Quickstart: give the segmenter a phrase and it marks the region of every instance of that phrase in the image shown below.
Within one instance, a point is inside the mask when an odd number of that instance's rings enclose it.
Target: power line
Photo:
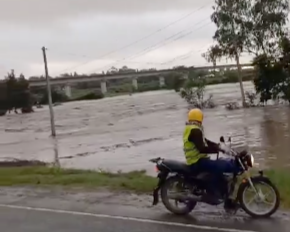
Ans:
[[[89,60],[78,65],[72,66],[74,67],[67,68],[61,71],[61,73],[71,69],[74,69],[82,66],[92,62],[97,59],[98,59],[102,58],[119,51],[123,50],[136,44],[158,33],[175,24],[187,18],[197,12],[209,5],[209,3],[208,3],[191,12],[180,18],[153,32],[135,41],[124,46],[118,49],[114,50],[113,50],[102,55],[97,58],[93,59],[94,60]]]
[[[134,59],[136,58],[144,55],[151,51],[155,50],[168,44],[179,40],[185,37],[202,28],[210,24],[212,22],[209,22],[197,28],[194,29],[196,30],[191,30],[189,31],[185,34],[181,35],[179,34],[181,34],[189,29],[187,29],[183,30],[168,37],[154,45],[141,50],[140,52],[129,57],[125,57],[115,62],[104,66],[95,70],[96,71],[106,68],[109,66],[113,66],[119,63],[128,59]],[[209,18],[206,18],[197,23],[196,25],[208,19]],[[175,38],[178,34],[179,36],[176,38]],[[173,38],[175,39],[171,40]],[[169,42],[166,42],[167,41]]]
[[[206,25],[202,25],[202,26],[198,28],[195,30],[191,30],[186,33],[187,34],[181,34],[184,32],[188,30],[188,29],[181,31],[171,36],[160,42],[159,42],[153,46],[151,46],[136,54],[129,58],[127,59],[134,59],[136,58],[144,55],[151,51],[155,50],[168,44],[169,43],[176,41],[187,36],[191,34],[195,31],[205,26]],[[207,19],[200,21],[202,22],[206,20]],[[200,23],[200,22],[195,25],[195,26]],[[175,38],[174,38],[175,36],[179,36]],[[169,40],[174,39],[171,41]],[[208,22],[207,24],[209,24]],[[169,42],[166,42],[167,41]],[[167,43],[164,43],[165,42]]]
[[[202,49],[196,50],[197,49],[192,49],[188,52],[185,53],[181,55],[179,55],[165,62],[161,63],[161,65],[163,65],[171,63],[175,61],[176,60],[183,60],[189,57],[190,57],[190,55],[194,52],[201,52],[207,47],[209,46],[208,45],[204,46]]]
[[[203,52],[207,51],[203,49],[210,47],[209,46],[212,44],[209,44],[203,47],[203,48],[198,50],[194,49],[190,50],[190,51],[185,53],[181,55],[179,55],[165,62],[161,63],[161,65],[163,65],[171,63],[175,61],[176,60],[183,60],[189,57],[190,57],[193,52]],[[244,57],[244,55],[247,55],[245,53],[241,53],[240,56],[240,57]]]
[[[69,55],[75,57],[80,57],[84,58],[93,59],[92,57],[85,55],[78,54],[74,53],[66,52],[60,52],[59,50],[57,51],[49,49],[49,51],[50,51],[60,54],[64,54]],[[130,63],[138,63],[153,64],[159,64],[161,63],[153,62],[145,62],[147,61],[143,62],[133,61],[127,61]],[[115,61],[117,61],[116,59]]]

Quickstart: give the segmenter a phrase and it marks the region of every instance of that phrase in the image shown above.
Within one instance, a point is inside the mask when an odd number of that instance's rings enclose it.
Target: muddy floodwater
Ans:
[[[102,169],[114,171],[120,170],[125,171],[140,169],[145,169],[152,173],[153,167],[148,161],[150,158],[159,156],[176,159],[184,160],[182,149],[182,136],[187,110],[187,104],[173,91],[155,91],[126,96],[114,97],[96,101],[73,102],[54,107],[57,135],[57,139],[53,140],[50,136],[50,124],[48,108],[38,109],[34,114],[20,115],[8,115],[0,118],[0,159],[16,158],[21,159],[35,159],[48,162],[59,161],[60,165],[68,167],[91,169]],[[213,140],[218,140],[220,135],[232,136],[234,145],[238,147],[247,146],[253,153],[258,164],[263,167],[284,167],[290,165],[290,142],[289,135],[290,109],[286,106],[272,106],[231,111],[225,110],[223,104],[230,101],[240,101],[240,92],[238,84],[224,84],[207,87],[207,93],[214,94],[214,101],[219,105],[216,109],[205,110],[205,128],[206,136]],[[246,91],[253,90],[252,84],[248,82],[244,85]]]

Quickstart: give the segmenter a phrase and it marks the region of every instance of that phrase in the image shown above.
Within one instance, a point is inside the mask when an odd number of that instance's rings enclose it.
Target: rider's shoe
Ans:
[[[238,204],[232,199],[229,198],[225,200],[224,205],[224,209],[227,211],[236,211],[238,208]]]

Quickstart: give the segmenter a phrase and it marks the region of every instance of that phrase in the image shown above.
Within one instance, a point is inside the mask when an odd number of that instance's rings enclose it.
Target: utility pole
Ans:
[[[53,106],[52,99],[51,88],[50,84],[50,80],[48,72],[47,62],[46,53],[46,49],[47,48],[43,47],[42,48],[44,63],[45,71],[46,83],[48,99],[50,115],[51,127],[51,133],[52,137],[55,137],[56,135],[55,127],[54,116]]]

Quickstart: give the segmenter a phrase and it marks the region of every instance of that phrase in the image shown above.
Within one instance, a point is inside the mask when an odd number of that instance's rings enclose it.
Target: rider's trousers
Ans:
[[[212,179],[208,185],[207,187],[208,191],[215,195],[216,195],[216,193],[222,194],[223,196],[227,196],[228,192],[228,187],[227,182],[224,177],[222,173],[234,173],[239,171],[238,168],[237,164],[232,160],[220,159],[216,160],[212,160],[208,158],[202,158],[196,163],[192,165],[192,170],[199,173],[202,172],[208,172],[212,174]]]

